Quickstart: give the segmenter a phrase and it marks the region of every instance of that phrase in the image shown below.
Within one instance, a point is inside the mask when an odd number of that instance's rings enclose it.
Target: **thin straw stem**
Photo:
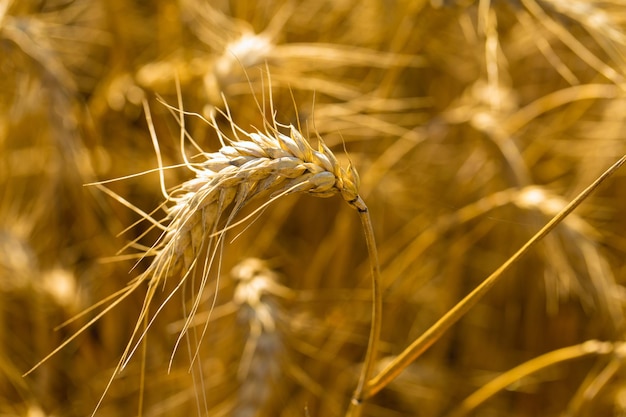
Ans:
[[[465,399],[458,408],[451,413],[448,417],[463,417],[482,404],[497,393],[518,381],[530,375],[557,364],[581,358],[592,355],[606,355],[614,352],[613,344],[609,342],[603,342],[595,340],[590,340],[583,343],[558,349],[547,353],[532,359],[508,371],[501,374],[483,386]]]
[[[380,269],[374,232],[368,208],[359,196],[356,201],[351,203],[358,210],[366,241],[371,270],[372,300],[372,313],[370,334],[365,358],[357,387],[353,395],[347,416],[355,417],[361,414],[361,406],[364,398],[363,394],[367,383],[371,376],[376,359],[382,324],[382,296],[380,284],[381,280],[380,275]]]

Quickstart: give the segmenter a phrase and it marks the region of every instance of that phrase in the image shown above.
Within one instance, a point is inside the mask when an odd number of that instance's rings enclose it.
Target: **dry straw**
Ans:
[[[589,340],[578,345],[570,346],[546,353],[530,360],[502,374],[488,382],[461,402],[459,406],[450,413],[447,417],[459,417],[467,415],[499,391],[507,387],[547,368],[555,366],[588,356],[607,356],[612,354],[618,357],[624,356],[624,346],[622,342],[614,343],[603,341]],[[577,415],[580,411],[580,406],[575,402],[581,402],[581,397],[575,397],[568,409],[572,415]],[[615,358],[602,370],[601,374],[607,370],[615,372]],[[594,393],[587,392],[587,396],[582,401],[587,401],[597,394],[598,386]],[[606,374],[600,384],[606,384]],[[592,382],[598,384],[598,378],[593,378]]]

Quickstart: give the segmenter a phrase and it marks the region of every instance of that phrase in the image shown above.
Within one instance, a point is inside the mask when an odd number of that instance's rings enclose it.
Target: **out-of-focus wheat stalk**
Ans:
[[[443,317],[416,340],[369,383],[368,394],[372,395],[379,391],[409,365],[408,364],[416,359],[436,341],[440,338],[447,329],[471,309],[485,293],[501,279],[504,273],[508,269],[524,255],[538,242],[543,238],[562,221],[600,185],[605,180],[615,173],[626,161],[625,155],[600,176],[597,180],[584,190],[571,202],[563,207],[559,212],[518,251],[499,267],[493,274],[488,277],[474,290],[456,305]]]
[[[466,415],[476,408],[490,397],[494,395],[499,391],[514,383],[519,382],[536,372],[539,372],[548,367],[557,365],[561,363],[578,359],[591,355],[608,355],[613,353],[622,354],[623,347],[621,344],[615,345],[609,342],[602,342],[594,340],[589,340],[582,344],[563,348],[544,354],[514,368],[493,379],[463,401],[450,415],[450,417],[458,417]]]

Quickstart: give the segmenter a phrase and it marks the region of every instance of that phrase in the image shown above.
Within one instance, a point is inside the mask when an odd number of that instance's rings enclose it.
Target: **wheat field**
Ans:
[[[626,290],[626,171],[621,167],[626,150],[626,3],[621,0],[258,0],[0,0],[0,417],[146,416],[458,417],[467,416],[626,416]]]

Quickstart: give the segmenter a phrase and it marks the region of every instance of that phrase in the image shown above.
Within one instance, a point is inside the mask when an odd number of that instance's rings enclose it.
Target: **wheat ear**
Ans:
[[[249,133],[234,122],[227,104],[225,111],[217,110],[230,126],[233,138],[229,138],[219,127],[215,112],[208,122],[214,129],[222,145],[220,151],[211,153],[203,152],[185,131],[185,114],[181,108],[172,110],[181,126],[180,147],[186,165],[196,176],[167,193],[165,186],[158,142],[151,119],[149,107],[145,105],[146,117],[158,158],[163,193],[166,199],[163,205],[166,215],[164,219],[158,220],[137,208],[99,183],[99,187],[139,214],[162,232],[159,238],[142,256],[154,256],[148,268],[125,288],[93,307],[111,303],[73,335],[25,374],[30,373],[80,334],[144,283],[149,284],[136,325],[113,375],[124,368],[137,349],[159,313],[174,295],[187,285],[194,285],[191,307],[185,313],[185,322],[173,349],[172,357],[193,323],[215,262],[218,268],[215,274],[219,278],[220,256],[226,231],[250,219],[278,198],[289,194],[305,192],[318,197],[329,197],[338,194],[359,213],[364,229],[372,271],[373,304],[371,333],[361,378],[352,403],[359,404],[362,391],[373,367],[381,325],[380,320],[382,305],[379,288],[380,276],[372,225],[367,207],[359,194],[359,177],[353,166],[341,167],[336,157],[320,138],[318,148],[314,149],[295,126],[279,124],[274,117],[275,113],[270,94],[270,108],[271,120],[264,119],[263,127]],[[157,289],[174,276],[175,286],[147,320],[148,313]],[[250,201],[266,198],[251,214],[235,223],[234,218]],[[200,151],[192,163],[184,152],[188,141]],[[112,381],[112,376],[96,409],[98,408]],[[266,114],[265,108],[256,103],[262,114]],[[198,349],[191,360],[193,364],[198,353]]]
[[[239,366],[238,377],[240,384],[238,392],[238,401],[232,413],[233,417],[244,417],[258,415],[259,410],[266,404],[272,393],[272,387],[280,373],[282,353],[284,349],[283,340],[277,321],[281,311],[277,302],[280,298],[293,297],[293,292],[279,284],[277,275],[261,260],[254,258],[248,258],[236,265],[231,272],[231,277],[238,282],[232,302],[238,307],[238,319],[249,326],[248,336]]]

